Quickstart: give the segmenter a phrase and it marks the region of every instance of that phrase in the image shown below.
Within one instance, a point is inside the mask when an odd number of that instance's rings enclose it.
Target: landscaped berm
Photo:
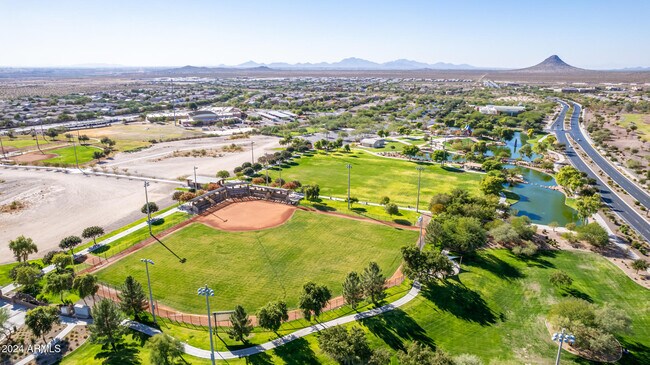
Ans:
[[[354,270],[360,272],[371,261],[377,262],[388,278],[396,271],[401,261],[400,246],[415,244],[418,236],[417,229],[402,229],[380,224],[337,217],[321,213],[299,210],[290,205],[258,201],[234,203],[200,217],[193,223],[161,239],[165,246],[155,243],[120,260],[98,273],[100,280],[113,285],[121,285],[127,275],[133,275],[140,283],[148,282],[140,258],[152,259],[156,264],[150,270],[153,292],[159,303],[184,312],[203,314],[206,302],[196,295],[197,288],[206,284],[215,291],[213,310],[229,310],[239,303],[252,313],[271,300],[284,299],[290,308],[296,308],[303,284],[308,281],[327,285],[335,297],[342,293],[341,285],[347,273]],[[186,260],[181,262],[175,255]]]

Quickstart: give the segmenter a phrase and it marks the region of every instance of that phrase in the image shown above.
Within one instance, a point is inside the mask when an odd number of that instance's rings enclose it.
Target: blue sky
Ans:
[[[525,67],[536,63],[552,54],[557,54],[567,62],[578,67],[599,68],[650,66],[650,28],[647,23],[650,12],[650,0],[589,0],[497,1],[492,0],[404,1],[356,0],[305,1],[273,0],[259,1],[176,1],[156,0],[68,1],[0,0],[0,66],[61,66],[93,63],[116,64],[132,66],[164,66],[237,64],[250,60],[261,62],[332,62],[348,57],[358,57],[380,62],[403,58],[432,63],[439,62],[465,63],[486,67]]]

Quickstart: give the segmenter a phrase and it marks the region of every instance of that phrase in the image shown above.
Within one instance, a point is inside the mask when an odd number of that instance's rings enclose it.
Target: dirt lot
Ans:
[[[38,152],[31,152],[29,153],[13,157],[12,160],[18,163],[27,163],[27,164],[40,161],[49,159],[58,156],[55,154],[45,154]]]
[[[7,245],[8,241],[20,235],[24,235],[33,238],[39,249],[38,257],[42,256],[48,251],[57,247],[60,240],[67,235],[80,235],[84,228],[91,225],[100,225],[108,232],[143,217],[140,208],[144,203],[144,193],[141,181],[56,172],[16,170],[0,168],[0,195],[0,205],[17,200],[26,204],[26,208],[13,213],[0,213],[0,264],[15,261]],[[152,183],[149,189],[149,199],[163,206],[172,204],[170,197],[177,184]]]
[[[126,168],[128,172],[136,175],[169,179],[175,179],[182,176],[189,176],[193,174],[193,166],[198,167],[197,174],[203,176],[214,176],[218,170],[227,170],[231,172],[237,166],[251,159],[250,142],[254,140],[254,155],[255,159],[264,154],[275,152],[275,148],[279,147],[278,138],[265,136],[253,136],[253,138],[230,140],[225,137],[215,137],[155,144],[148,149],[133,153],[119,153],[114,157],[103,162],[100,166],[105,166],[111,171],[113,167],[117,167],[121,171]],[[214,149],[229,145],[234,143],[243,147],[243,152],[225,153],[220,157],[179,157],[167,158],[176,151],[187,151],[205,149]]]
[[[293,214],[297,207],[293,206],[265,201],[248,201],[231,204],[214,212],[202,216],[197,219],[200,222],[218,229],[229,231],[244,231],[257,230],[275,227],[285,223]],[[263,210],[264,214],[260,214]]]

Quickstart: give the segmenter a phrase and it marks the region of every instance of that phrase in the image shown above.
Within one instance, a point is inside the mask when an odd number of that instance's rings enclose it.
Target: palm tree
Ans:
[[[38,252],[38,248],[31,238],[28,238],[22,235],[13,240],[9,242],[9,247],[12,251],[15,257],[18,262],[27,262],[29,254],[36,253]]]

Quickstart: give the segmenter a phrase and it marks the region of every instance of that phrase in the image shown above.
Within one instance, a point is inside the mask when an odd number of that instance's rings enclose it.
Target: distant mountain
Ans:
[[[552,55],[540,63],[531,67],[516,70],[512,70],[516,72],[541,73],[548,73],[571,72],[583,72],[588,70],[575,67],[568,64],[563,61],[560,57],[556,55]]]
[[[231,67],[240,69],[243,68],[252,68],[265,66],[271,69],[286,70],[423,70],[427,69],[440,70],[464,70],[477,69],[476,67],[465,64],[460,65],[440,62],[433,64],[429,64],[412,60],[404,59],[400,59],[383,63],[378,63],[355,57],[350,57],[337,62],[329,63],[325,62],[313,63],[297,63],[293,64],[282,62],[277,62],[266,64],[250,61]]]

